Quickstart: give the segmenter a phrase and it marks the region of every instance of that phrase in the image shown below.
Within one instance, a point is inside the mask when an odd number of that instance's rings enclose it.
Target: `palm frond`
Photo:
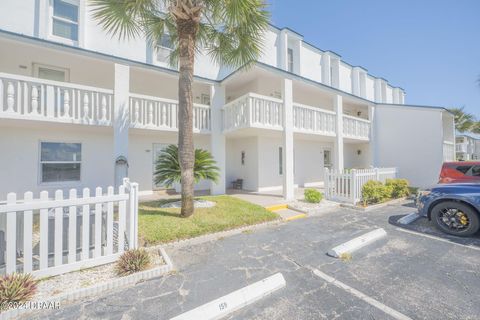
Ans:
[[[181,183],[181,173],[178,155],[178,147],[175,145],[170,145],[162,151],[156,160],[155,164],[154,181],[157,184],[163,184],[170,188],[175,183]],[[208,180],[217,182],[219,177],[219,169],[216,165],[216,163],[210,152],[202,149],[195,149],[194,176],[195,183],[197,183],[201,180]]]
[[[144,19],[150,12],[155,11],[156,5],[155,0],[89,0],[92,7],[93,16],[106,31],[113,36],[117,36],[121,39],[132,38],[142,35],[142,22]]]

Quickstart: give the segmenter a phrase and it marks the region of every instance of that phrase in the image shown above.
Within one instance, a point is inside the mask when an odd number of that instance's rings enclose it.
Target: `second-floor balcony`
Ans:
[[[114,90],[3,73],[0,73],[0,118],[6,119],[29,120],[99,126],[113,126],[114,117]],[[283,107],[283,100],[254,93],[248,93],[226,104],[222,110],[223,131],[227,133],[235,130],[251,128],[280,131],[284,130]],[[128,119],[130,128],[143,130],[178,131],[178,102],[172,99],[138,94],[130,92],[128,96]],[[337,136],[337,115],[334,111],[293,102],[293,130],[298,133],[326,136]],[[369,120],[343,115],[343,133],[345,138],[368,141],[370,128]],[[194,133],[211,133],[211,110],[209,105],[194,104],[193,111]]]
[[[111,126],[113,113],[113,91],[99,88],[22,76],[0,73],[0,117],[10,119],[20,119],[58,122],[62,123],[85,124],[105,126]]]

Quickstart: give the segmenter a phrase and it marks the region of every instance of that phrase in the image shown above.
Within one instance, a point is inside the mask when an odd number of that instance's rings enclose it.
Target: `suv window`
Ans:
[[[471,168],[473,166],[469,165],[460,165],[455,167],[456,170],[462,172],[463,174],[467,174],[467,173]]]
[[[480,176],[480,166],[478,165],[474,166],[473,166],[471,170],[471,173],[468,175],[475,176]]]

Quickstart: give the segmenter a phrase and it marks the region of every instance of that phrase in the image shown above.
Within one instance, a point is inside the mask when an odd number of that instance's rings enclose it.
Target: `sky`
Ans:
[[[278,27],[288,27],[303,35],[304,40],[323,50],[331,50],[342,56],[343,60],[353,65],[359,65],[367,69],[371,75],[385,78],[394,86],[402,87],[406,92],[406,103],[411,104],[451,107],[463,107],[480,119],[480,34],[480,0],[267,0],[272,17],[270,22]]]

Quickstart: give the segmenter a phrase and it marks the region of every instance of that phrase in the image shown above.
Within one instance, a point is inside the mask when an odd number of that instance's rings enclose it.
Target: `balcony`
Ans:
[[[314,107],[300,104],[294,103],[293,109],[294,123],[294,128],[295,132],[316,134],[330,136],[336,136],[336,116],[335,112],[329,111]]]
[[[113,102],[113,91],[109,90],[68,83],[52,81],[29,77],[0,73],[0,118],[45,121],[64,123],[97,125],[104,126],[112,126]]]
[[[231,131],[244,128],[256,128],[276,130],[283,130],[283,117],[282,112],[283,104],[282,100],[270,97],[258,95],[253,93],[249,93],[227,104],[223,108],[223,128],[225,132]]]
[[[135,94],[130,94],[130,128],[157,130],[168,131],[178,131],[178,102],[174,100]],[[209,133],[211,129],[211,120],[210,107],[206,105],[194,104],[193,111],[193,125],[195,133]]]
[[[465,153],[469,152],[468,151],[468,147],[467,143],[457,143],[455,149],[456,147],[456,152]]]
[[[370,128],[370,121],[360,118],[350,116],[346,115],[343,115],[343,133],[345,138],[357,139],[362,140],[369,140]]]

